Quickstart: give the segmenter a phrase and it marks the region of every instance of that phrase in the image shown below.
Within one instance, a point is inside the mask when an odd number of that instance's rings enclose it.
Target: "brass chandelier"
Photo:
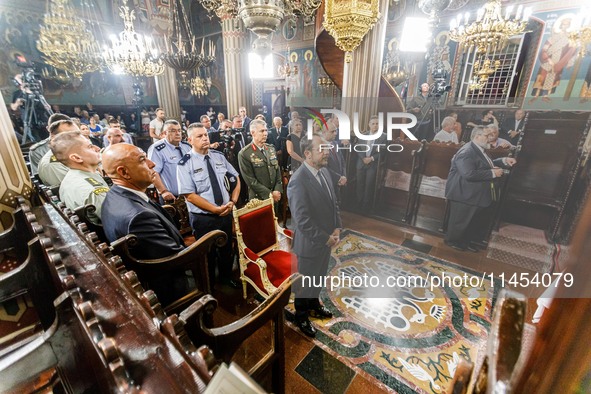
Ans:
[[[120,32],[118,37],[111,35],[112,48],[105,48],[105,60],[109,69],[115,73],[119,73],[123,72],[132,76],[137,77],[144,76],[149,77],[158,75],[164,73],[164,65],[159,56],[157,47],[150,37],[137,33],[134,28],[133,22],[135,18],[135,13],[126,6],[120,7],[120,15],[124,21],[124,30]]]
[[[204,78],[198,75],[191,79],[190,84],[190,91],[192,95],[200,98],[208,95],[210,89],[212,84],[211,78],[208,77]]]
[[[531,8],[523,9],[522,4],[518,7],[516,12],[512,17],[513,6],[507,7],[504,18],[502,15],[501,8],[501,0],[491,0],[478,10],[476,20],[470,23],[470,13],[461,14],[455,19],[452,20],[450,26],[450,39],[459,42],[463,47],[474,48],[480,53],[485,53],[489,50],[499,49],[505,46],[509,38],[525,31],[528,19],[531,14]]]
[[[579,56],[584,57],[586,53],[587,46],[591,43],[591,9],[588,9],[579,14],[573,24],[573,30],[569,34],[569,38],[573,45],[580,46]]]
[[[378,0],[326,0],[323,26],[334,39],[336,44],[342,51],[346,52],[345,57],[345,62],[351,62],[352,58],[351,52],[357,48],[361,43],[364,37],[373,27],[380,17]]]
[[[191,84],[189,75],[191,71],[201,67],[207,67],[215,61],[215,46],[209,41],[207,47],[207,54],[205,51],[205,39],[202,40],[200,52],[198,49],[195,38],[192,33],[188,19],[183,5],[181,0],[174,0],[172,4],[171,17],[171,27],[169,31],[169,35],[165,39],[166,52],[161,55],[162,60],[170,67],[177,71],[180,77],[179,82],[180,86],[187,88]]]
[[[245,26],[259,37],[253,42],[253,50],[261,55],[270,53],[271,49],[271,44],[268,38],[270,34],[274,32],[282,21],[286,18],[294,19],[301,15],[305,20],[310,20],[314,18],[314,14],[322,2],[322,0],[199,0],[210,16],[215,13],[220,19],[229,16],[233,18],[237,16],[241,18]]]
[[[472,77],[468,84],[469,90],[481,90],[485,87],[488,82],[489,77],[500,67],[500,60],[491,61],[487,56],[481,60],[478,60],[474,63],[473,68]]]
[[[91,30],[87,28],[85,21],[81,19],[67,0],[51,0],[48,11],[44,16],[43,24],[40,28],[39,38],[37,42],[37,49],[44,54],[44,62],[55,68],[61,70],[78,79],[84,74],[99,70],[102,66],[101,49]]]

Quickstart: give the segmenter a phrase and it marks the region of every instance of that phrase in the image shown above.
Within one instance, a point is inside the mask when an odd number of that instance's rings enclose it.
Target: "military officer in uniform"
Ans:
[[[154,169],[156,173],[154,180],[154,185],[164,202],[170,202],[180,195],[177,180],[177,165],[184,155],[190,152],[191,146],[189,143],[182,141],[182,129],[180,124],[175,120],[167,120],[164,124],[162,133],[164,138],[160,140],[151,146],[148,152],[148,158],[155,163]]]
[[[280,167],[275,148],[272,144],[266,144],[268,134],[266,122],[256,119],[250,122],[250,132],[252,136],[252,143],[246,146],[239,152],[238,157],[239,167],[245,182],[249,190],[249,199],[257,198],[261,200],[267,199],[271,193],[276,204],[280,200],[283,187]]]
[[[58,161],[66,165],[69,169],[62,182],[59,190],[60,200],[64,202],[67,207],[73,210],[90,203],[96,207],[96,212],[88,217],[94,223],[100,224],[102,204],[109,190],[108,185],[96,170],[101,159],[99,148],[86,138],[79,131],[59,133],[50,143],[51,150]]]
[[[41,181],[47,186],[52,187],[60,185],[65,176],[69,170],[65,165],[58,161],[51,150],[48,150],[38,163],[38,174]],[[77,125],[71,120],[59,120],[51,124],[49,129],[50,133],[50,141],[62,132],[73,131],[80,131]]]
[[[38,164],[43,156],[50,150],[49,145],[50,137],[49,137],[31,146],[29,152],[29,160],[31,168],[31,174],[34,175],[38,173]],[[51,115],[48,121],[47,126],[48,132],[51,124],[59,120],[69,120],[70,118],[66,115],[60,113],[56,113]]]
[[[189,214],[194,235],[196,239],[213,230],[220,230],[225,232],[228,237],[228,242],[219,249],[219,266],[220,282],[238,289],[238,283],[232,279],[233,252],[232,247],[232,210],[240,194],[240,183],[238,179],[238,173],[221,153],[210,148],[210,143],[207,130],[201,123],[193,123],[187,128],[188,140],[192,147],[191,151],[180,160],[177,167],[177,175],[180,194],[186,198]],[[213,288],[215,273],[216,250],[212,250],[208,256],[209,268],[209,279]],[[236,186],[230,193],[224,186],[226,176],[235,180]]]

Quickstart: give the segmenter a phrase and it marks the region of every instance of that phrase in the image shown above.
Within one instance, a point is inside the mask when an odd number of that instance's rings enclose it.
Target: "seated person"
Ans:
[[[49,150],[49,143],[50,139],[49,137],[31,146],[29,152],[29,159],[31,167],[31,174],[34,175],[38,173],[38,164],[41,159]],[[50,116],[47,125],[47,129],[49,133],[51,124],[59,120],[68,120],[71,118],[61,113],[55,113]]]
[[[69,170],[61,183],[59,191],[60,200],[70,209],[74,210],[89,203],[96,207],[96,212],[88,218],[94,223],[100,224],[101,210],[102,204],[109,189],[108,185],[96,170],[101,159],[98,147],[93,144],[78,131],[60,133],[50,143],[50,147],[57,160],[67,166]]]
[[[489,149],[502,148],[510,148],[514,146],[508,141],[502,138],[499,138],[499,127],[493,124],[489,124],[486,128],[490,134],[488,141],[489,145]]]
[[[444,118],[441,124],[442,129],[434,136],[434,141],[443,142],[450,142],[455,144],[459,144],[457,135],[454,130],[454,126],[456,122],[453,117],[449,116],[449,117]]]
[[[69,169],[65,165],[58,161],[51,150],[48,150],[39,161],[38,166],[38,175],[43,184],[49,187],[59,186]],[[50,141],[62,132],[75,131],[80,131],[77,125],[72,120],[59,120],[59,121],[52,123],[49,128],[50,134]]]
[[[146,188],[152,184],[155,174],[154,168],[155,164],[147,158],[146,153],[141,149],[125,142],[108,147],[103,153],[102,157],[103,169],[112,180],[114,185],[108,193],[103,204],[101,216],[106,237],[111,242],[129,234],[134,234],[137,238],[137,245],[129,251],[136,259],[154,259],[163,258],[177,253],[183,250],[185,246],[183,238],[166,211],[157,204],[150,201],[146,193]],[[189,291],[184,271],[163,274],[161,280],[150,282],[151,286],[164,306],[181,297]]]
[[[466,125],[473,128],[473,127],[478,126],[487,126],[491,124],[498,126],[498,122],[492,110],[484,110],[480,119],[477,119],[471,122],[468,122]]]

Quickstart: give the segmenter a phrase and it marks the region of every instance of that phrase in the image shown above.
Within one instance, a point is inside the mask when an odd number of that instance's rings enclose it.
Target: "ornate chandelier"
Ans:
[[[345,62],[351,62],[352,58],[351,52],[357,48],[361,43],[365,35],[371,30],[378,20],[380,16],[378,9],[378,0],[326,0],[324,19],[323,26],[334,39],[336,44],[342,51],[346,52],[345,57]]]
[[[170,67],[179,72],[179,84],[183,87],[188,87],[190,83],[189,73],[199,67],[207,67],[215,61],[215,46],[209,41],[207,55],[205,52],[205,39],[203,39],[200,52],[199,53],[195,38],[192,34],[189,22],[181,0],[176,0],[172,2],[171,19],[171,27],[169,31],[169,35],[165,39],[166,52],[161,55],[162,60]]]
[[[117,74],[123,72],[135,77],[144,76],[149,77],[158,75],[164,72],[164,65],[162,61],[159,57],[157,48],[155,44],[149,36],[145,36],[136,32],[133,25],[135,15],[134,10],[130,11],[126,5],[120,8],[120,15],[124,21],[124,30],[120,32],[118,37],[111,35],[112,48],[105,48],[105,60],[110,70]]]
[[[579,56],[584,57],[586,53],[587,46],[591,43],[591,8],[579,14],[573,24],[573,30],[569,34],[569,38],[572,43],[577,46],[580,46]]]
[[[54,68],[62,70],[76,78],[80,79],[84,74],[98,70],[102,67],[101,51],[92,31],[86,27],[85,21],[81,19],[67,0],[51,0],[48,13],[44,14],[44,21],[40,28],[39,37],[36,48],[44,54],[44,61]]]
[[[271,46],[268,36],[275,31],[284,18],[290,18],[294,19],[301,15],[305,20],[309,20],[313,19],[315,13],[323,0],[199,0],[210,16],[215,13],[220,19],[228,15],[232,18],[238,16],[243,20],[245,27],[254,32],[258,37],[253,44],[253,49],[260,54],[270,53]]]
[[[502,15],[501,8],[501,0],[491,0],[478,10],[476,20],[469,24],[470,17],[469,13],[459,14],[456,19],[453,19],[450,24],[450,39],[459,42],[462,46],[471,48],[475,47],[477,52],[484,53],[491,49],[499,49],[505,46],[506,42],[510,37],[524,32],[531,12],[529,7],[524,10],[522,4],[518,7],[516,12],[512,17],[513,6],[507,7],[504,18]]]
[[[208,95],[212,83],[210,77],[203,78],[197,74],[190,82],[190,91],[192,95],[200,98]]]
[[[500,61],[496,59],[493,63],[489,58],[485,58],[482,62],[479,60],[475,61],[473,68],[472,77],[469,82],[468,86],[469,90],[480,90],[484,88],[488,82],[490,75],[494,73],[500,66]]]

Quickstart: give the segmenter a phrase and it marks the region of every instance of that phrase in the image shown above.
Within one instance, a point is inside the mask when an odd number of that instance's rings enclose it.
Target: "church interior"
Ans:
[[[0,4],[0,178],[0,393],[364,393],[591,393],[591,273],[588,265],[591,247],[591,4],[586,0],[3,0]],[[112,115],[127,139],[152,157],[157,143],[152,126],[161,111],[190,137],[191,124],[209,122],[209,140],[229,120],[227,147],[219,152],[240,171],[241,199],[234,201],[229,183],[231,234],[216,229],[202,236],[194,235],[189,197],[166,200],[157,183],[147,188],[146,201],[162,206],[182,237],[184,250],[168,257],[138,258],[136,234],[109,241],[106,224],[91,220],[97,208],[90,204],[73,209],[60,199],[61,185],[45,183],[31,165],[32,151],[40,144],[52,145],[48,118],[58,112],[87,125],[96,150],[104,154],[116,144],[106,134]],[[293,293],[308,278],[299,274],[294,241],[303,220],[293,206],[288,184],[312,164],[299,144],[334,127],[335,136],[325,157],[338,156],[342,170],[330,188],[324,184],[342,224],[332,247],[319,298],[328,314],[310,318],[312,334],[302,329]],[[245,120],[260,119],[269,128],[266,141],[277,155],[280,199],[260,201],[249,195],[238,150],[257,147]],[[473,243],[450,242],[450,236],[466,214],[448,192],[456,175],[485,185],[488,200],[468,219]],[[163,302],[153,284],[176,269],[187,273],[193,291],[171,303]],[[489,177],[485,183],[455,163],[488,129],[480,149]],[[233,280],[212,285],[212,250],[231,245]]]

